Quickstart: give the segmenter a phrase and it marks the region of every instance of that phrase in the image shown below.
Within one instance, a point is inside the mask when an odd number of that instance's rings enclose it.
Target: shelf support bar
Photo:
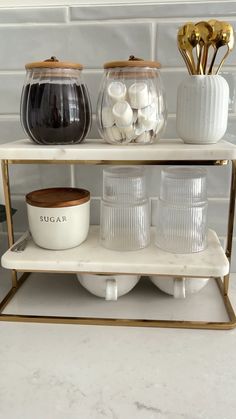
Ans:
[[[231,186],[230,191],[229,210],[228,221],[227,238],[226,251],[226,255],[229,261],[230,264],[231,262],[232,250],[233,237],[234,219],[235,209],[236,187],[236,160],[232,160],[231,177]],[[224,278],[223,285],[224,283],[224,295],[228,295],[229,286],[229,282],[230,270],[229,272]]]
[[[14,243],[13,223],[12,219],[11,206],[10,183],[9,178],[9,171],[8,160],[2,160],[2,176],[4,195],[5,199],[6,217],[8,236],[8,242],[10,248]],[[12,270],[12,285],[14,288],[17,287],[17,272],[14,270]]]

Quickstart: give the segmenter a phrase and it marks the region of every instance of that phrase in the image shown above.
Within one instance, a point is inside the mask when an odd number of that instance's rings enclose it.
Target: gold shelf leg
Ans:
[[[229,208],[228,225],[227,234],[226,255],[229,261],[230,264],[231,262],[232,249],[233,237],[234,220],[235,208],[236,186],[236,160],[232,160],[231,179],[231,184],[230,195]],[[230,272],[226,275],[223,280],[224,290],[224,295],[228,295],[229,285],[229,280]]]
[[[3,185],[5,201],[6,214],[6,218],[8,235],[8,241],[9,247],[13,245],[14,243],[13,222],[12,223],[11,205],[10,186],[9,175],[8,160],[3,160],[2,163],[2,173]],[[17,287],[17,272],[14,270],[12,270],[12,285],[13,287]]]

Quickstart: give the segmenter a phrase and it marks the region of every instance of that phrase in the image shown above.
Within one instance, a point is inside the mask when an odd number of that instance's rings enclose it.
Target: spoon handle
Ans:
[[[198,76],[200,73],[201,75],[203,74],[202,61],[202,57],[203,45],[201,44],[200,43],[199,48],[197,48],[198,61],[197,64],[197,72]]]
[[[213,54],[211,62],[209,67],[208,74],[208,75],[212,74],[212,71],[213,67],[216,57],[218,49],[216,47],[214,53],[215,54]]]
[[[191,64],[192,73],[193,75],[197,74],[196,72],[196,68],[193,54],[191,50],[187,50],[187,53],[189,61]]]
[[[208,56],[209,45],[207,44],[206,43],[203,49],[202,65],[203,74],[206,74],[206,68],[207,64]]]
[[[184,60],[187,67],[188,71],[190,75],[194,73],[192,71],[191,65],[187,56],[186,56],[184,51],[180,48],[179,49],[179,50]]]
[[[230,51],[229,47],[228,45],[228,49],[226,53],[222,59],[217,69],[215,74],[218,74],[222,66]]]

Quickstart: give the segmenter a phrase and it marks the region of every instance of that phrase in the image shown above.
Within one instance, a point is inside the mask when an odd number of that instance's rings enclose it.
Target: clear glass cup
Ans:
[[[170,203],[176,203],[180,204],[185,205],[197,204],[206,202],[207,198],[207,171],[203,168],[192,168],[183,166],[179,167],[177,166],[173,166],[162,170],[161,176],[160,199],[166,201]]]
[[[149,201],[147,200],[140,204],[123,204],[111,203],[102,200],[101,204],[100,238],[102,246],[109,249],[121,251],[136,250],[144,248],[150,244],[150,212]]]
[[[150,144],[157,141],[163,133],[166,125],[167,115],[167,110],[164,89],[158,69],[160,64],[154,61],[145,61],[131,56],[129,60],[106,63],[104,65],[104,73],[97,104],[97,117],[98,127],[101,137],[107,142],[111,144]]]
[[[201,204],[197,204],[193,206],[172,204],[160,199],[158,202],[157,221],[156,228],[156,239],[155,244],[163,250],[173,253],[191,253],[203,251],[207,246],[207,209],[208,205],[207,202]]]
[[[142,202],[147,199],[146,178],[144,169],[141,167],[131,166],[133,167],[123,166],[118,166],[110,168],[103,170],[103,199],[107,201],[121,204],[121,202],[128,203],[137,203]]]

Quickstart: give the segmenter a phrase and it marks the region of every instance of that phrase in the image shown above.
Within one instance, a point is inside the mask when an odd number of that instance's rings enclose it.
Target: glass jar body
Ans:
[[[28,137],[38,144],[72,144],[81,142],[89,132],[91,125],[91,108],[88,90],[81,77],[81,70],[77,69],[57,68],[35,68],[27,70],[26,78],[21,97],[21,122],[24,130]]]
[[[126,144],[130,143],[141,144],[150,144],[157,141],[163,133],[166,125],[167,113],[166,103],[164,90],[159,72],[156,68],[141,67],[118,67],[105,69],[97,104],[97,119],[99,132],[102,138],[107,142],[113,144]]]

